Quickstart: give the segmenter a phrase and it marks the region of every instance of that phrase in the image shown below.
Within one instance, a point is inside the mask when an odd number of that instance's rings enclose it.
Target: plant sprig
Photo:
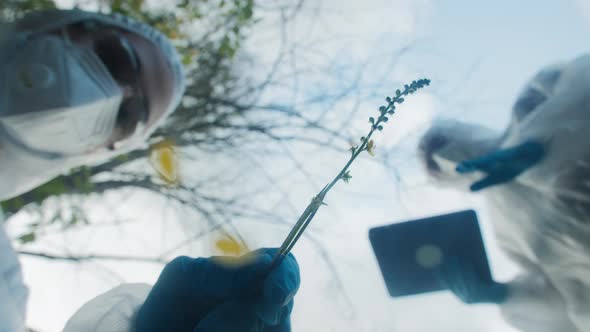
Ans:
[[[352,179],[349,168],[357,157],[364,151],[371,153],[374,148],[374,143],[371,138],[375,131],[383,131],[383,124],[389,121],[389,117],[395,113],[396,109],[395,103],[402,104],[407,96],[414,93],[419,89],[423,88],[430,85],[430,79],[422,79],[414,81],[409,85],[405,84],[403,90],[396,90],[394,97],[386,97],[387,105],[379,107],[379,115],[375,120],[375,117],[369,117],[369,121],[371,128],[368,134],[360,138],[361,145],[350,147],[351,157],[335,178],[328,184],[313,198],[297,221],[274,258],[271,268],[279,264],[282,260],[289,252],[312,220],[321,205],[326,205],[323,201],[326,195],[340,179],[347,183]]]

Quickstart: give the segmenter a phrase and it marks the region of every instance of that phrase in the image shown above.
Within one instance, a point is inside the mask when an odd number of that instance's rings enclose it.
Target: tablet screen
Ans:
[[[492,279],[486,253],[476,213],[472,210],[459,212],[404,222],[370,229],[369,236],[371,243],[386,285],[391,296],[397,297],[437,291],[445,289],[437,280],[436,271],[443,264],[445,257],[454,256],[465,262],[472,264],[475,270],[485,282]]]

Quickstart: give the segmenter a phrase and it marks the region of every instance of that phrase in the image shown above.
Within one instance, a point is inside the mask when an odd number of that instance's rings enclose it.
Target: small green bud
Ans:
[[[347,171],[346,173],[345,171],[345,175],[344,173],[341,178],[345,183],[349,183],[350,179],[351,181],[352,176],[351,176],[349,171]]]
[[[376,128],[380,131],[384,130],[383,129],[383,126],[381,125],[380,125]]]
[[[385,116],[382,118],[383,123],[384,122],[388,122],[389,118]]]
[[[398,96],[398,98],[401,94],[401,92],[398,88],[396,91],[396,96]]]
[[[400,98],[397,100],[399,104],[403,103],[405,99],[404,98]]]
[[[372,117],[370,117],[369,120],[370,123],[373,124],[375,123],[375,119]]]
[[[21,236],[18,238],[21,243],[24,244],[30,243],[35,241],[36,239],[36,235],[34,232],[30,232]]]

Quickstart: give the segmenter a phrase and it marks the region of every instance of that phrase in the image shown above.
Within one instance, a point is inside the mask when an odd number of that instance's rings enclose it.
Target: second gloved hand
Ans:
[[[499,283],[492,280],[483,280],[477,273],[472,265],[468,262],[463,262],[455,257],[448,257],[438,272],[438,277],[439,281],[458,297],[461,301],[467,304],[486,303],[493,303],[498,304],[504,302],[508,295],[508,285],[503,283]]]
[[[167,265],[137,315],[136,330],[144,332],[153,331],[196,332],[217,331],[290,332],[290,314],[293,307],[293,298],[299,287],[300,280],[297,262],[291,254],[285,258],[281,264],[269,272],[268,268],[277,249],[261,249],[238,258],[200,258],[178,257]]]
[[[456,171],[463,174],[478,171],[486,173],[484,178],[474,183],[470,187],[471,191],[478,191],[488,187],[508,182],[512,180],[525,171],[539,163],[544,157],[546,152],[544,146],[540,142],[532,141],[528,141],[515,147],[498,150],[491,153],[474,159],[461,162],[457,167]]]

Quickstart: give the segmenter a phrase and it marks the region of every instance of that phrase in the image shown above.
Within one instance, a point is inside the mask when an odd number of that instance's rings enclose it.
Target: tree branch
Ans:
[[[108,255],[97,254],[83,255],[67,255],[51,254],[44,252],[39,252],[23,250],[16,251],[21,255],[23,255],[51,260],[65,261],[76,262],[81,262],[93,260],[101,260],[124,261],[141,262],[150,263],[165,264],[168,262],[160,257],[152,257],[130,256]]]

